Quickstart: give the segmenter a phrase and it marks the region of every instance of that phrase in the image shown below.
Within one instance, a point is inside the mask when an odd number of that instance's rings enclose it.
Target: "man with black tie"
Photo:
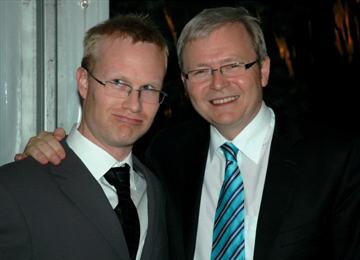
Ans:
[[[205,10],[193,18],[184,28],[179,38],[177,49],[183,83],[194,108],[201,115],[201,119],[165,130],[154,139],[147,153],[148,163],[165,184],[170,198],[167,211],[171,259],[186,259],[307,260],[332,259],[351,260],[360,259],[360,155],[359,142],[329,134],[330,131],[318,132],[315,128],[308,131],[281,117],[280,112],[271,110],[263,101],[262,90],[267,85],[270,71],[270,62],[259,21],[242,8],[223,7]],[[48,160],[58,164],[64,153],[51,135],[43,134],[42,139],[29,146],[27,151],[45,164]],[[60,130],[56,130],[57,135],[63,135]]]
[[[132,153],[133,144],[149,129],[158,109],[166,94],[162,90],[162,84],[166,72],[168,51],[165,40],[156,27],[144,16],[127,15],[113,18],[95,26],[88,31],[84,39],[84,54],[81,65],[76,72],[77,87],[82,100],[82,118],[80,124],[75,126],[67,138],[62,143],[67,155],[62,164],[58,166],[44,166],[30,158],[19,162],[11,163],[0,168],[0,259],[53,259],[81,260],[117,259],[168,259],[167,237],[163,195],[159,181]]]

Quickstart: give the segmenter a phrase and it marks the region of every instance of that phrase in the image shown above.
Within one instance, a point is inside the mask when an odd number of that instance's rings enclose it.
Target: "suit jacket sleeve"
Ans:
[[[28,231],[25,220],[15,200],[3,185],[0,182],[0,203],[1,207],[0,212],[0,259],[3,260],[31,259],[30,237],[29,236]]]
[[[350,152],[345,164],[343,177],[340,183],[338,183],[339,187],[338,194],[339,194],[334,202],[334,222],[332,231],[334,240],[334,244],[336,259],[345,259],[349,260],[356,259],[360,259],[360,142],[356,141],[355,140],[353,148]]]

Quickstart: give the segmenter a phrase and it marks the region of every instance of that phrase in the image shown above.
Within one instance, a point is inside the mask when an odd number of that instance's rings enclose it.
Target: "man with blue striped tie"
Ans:
[[[281,113],[268,107],[263,100],[263,88],[267,86],[270,70],[270,62],[263,34],[258,19],[243,8],[221,7],[203,10],[186,24],[177,43],[178,58],[184,85],[193,106],[202,117],[165,130],[154,139],[148,151],[148,162],[167,186],[170,199],[168,214],[172,259],[203,260],[213,259],[256,260],[317,260],[321,259],[344,260],[360,259],[360,151],[359,142],[331,132],[328,128],[322,131],[311,125],[311,131],[304,131],[298,123],[284,118]]]

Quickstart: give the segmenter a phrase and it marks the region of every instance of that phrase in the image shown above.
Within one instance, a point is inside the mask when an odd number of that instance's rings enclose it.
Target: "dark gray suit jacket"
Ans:
[[[26,259],[47,260],[97,260],[101,259],[112,260],[126,260],[130,259],[122,229],[115,213],[100,186],[80,160],[68,146],[63,142],[66,153],[66,159],[58,166],[48,165],[42,166],[30,158],[22,161],[8,164],[0,167],[0,260],[22,260]],[[147,184],[148,208],[148,229],[141,260],[168,259],[167,239],[163,196],[160,184],[156,178],[137,158],[133,157],[134,168],[144,174]]]
[[[254,255],[254,260],[317,260],[321,259],[354,260],[360,259],[360,154],[359,143],[350,141],[345,138],[328,135],[328,128],[323,132],[315,133],[311,126],[310,131],[304,131],[292,124],[277,118],[271,148],[269,161],[257,227]],[[193,259],[195,247],[197,226],[203,224],[198,222],[201,194],[210,137],[208,124],[199,120],[163,132],[155,139],[147,153],[148,165],[152,164],[152,168],[164,183],[169,195],[168,222],[170,249],[172,255],[171,259]]]

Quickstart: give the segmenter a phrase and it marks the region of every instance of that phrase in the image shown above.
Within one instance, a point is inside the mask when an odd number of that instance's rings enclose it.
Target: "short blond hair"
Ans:
[[[143,42],[152,43],[156,45],[168,56],[168,48],[165,39],[158,28],[152,22],[147,15],[127,14],[129,15],[120,15],[105,21],[91,28],[87,31],[83,41],[84,52],[81,64],[81,66],[89,70],[92,70],[96,61],[95,52],[97,44],[106,37],[123,38],[131,38],[134,43]]]

